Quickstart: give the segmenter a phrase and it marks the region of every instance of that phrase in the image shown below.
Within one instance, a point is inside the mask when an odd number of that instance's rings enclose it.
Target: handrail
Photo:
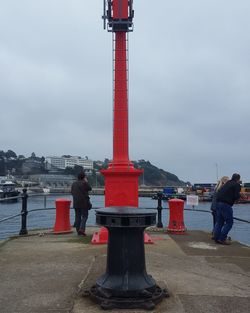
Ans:
[[[55,210],[57,209],[55,207],[47,208],[43,207],[45,208],[41,208],[35,209],[27,210],[27,214],[31,212],[40,211]],[[1,218],[0,223],[6,221],[10,219],[12,219],[16,217],[24,215],[24,213],[23,212],[16,214],[2,219]],[[96,210],[94,209],[99,209],[102,207],[94,207],[91,209]],[[70,210],[74,210],[73,206],[72,208],[71,206]]]
[[[27,193],[28,197],[39,197],[44,196],[44,197],[52,195],[55,196],[53,195],[60,194],[65,195],[65,193]],[[10,197],[0,198],[0,202],[6,202],[10,200],[22,199],[22,195],[18,195],[20,196],[16,196]]]
[[[65,193],[27,193],[29,197],[35,197],[48,196],[53,195],[54,196],[58,194],[65,195]]]
[[[0,220],[0,223],[8,220],[22,215],[24,213],[18,213],[18,214],[7,217]],[[52,208],[46,208],[36,209],[28,210],[27,212],[43,211],[48,210],[55,210],[56,208],[54,207]],[[211,213],[211,211],[206,210],[192,209],[184,208],[184,210],[191,211],[196,211],[200,212]],[[248,223],[250,223],[250,221],[242,219],[236,217],[232,217],[236,220]],[[91,209],[100,209],[99,207],[95,207]],[[166,208],[162,208],[165,209],[169,209],[167,206]],[[69,208],[72,210],[73,210],[73,208]],[[151,209],[153,208],[149,208],[147,209]]]
[[[157,209],[158,213],[158,217],[157,226],[159,228],[163,228],[162,219],[162,212],[163,208],[162,206],[162,202],[164,199],[164,198],[163,194],[159,192],[153,198],[153,199],[158,201]],[[201,212],[210,213],[211,215],[211,210],[206,210],[194,209],[184,208],[184,210],[191,211]],[[235,220],[237,220],[242,222],[249,223],[250,225],[250,221],[242,219],[235,217],[232,218]],[[166,209],[169,209],[167,206]]]
[[[18,216],[21,216],[22,214],[23,213],[18,213],[18,214],[7,217],[0,220],[0,223],[7,220],[14,218]]]
[[[45,197],[49,195],[54,195],[53,193],[33,194],[29,194],[27,193],[27,189],[23,189],[23,192],[21,196],[12,197],[7,199],[13,199],[21,198],[22,200],[22,208],[20,213],[7,217],[4,218],[0,220],[0,223],[15,218],[19,216],[21,216],[21,229],[19,233],[19,235],[24,235],[28,234],[27,227],[26,228],[27,222],[27,217],[28,213],[33,212],[47,210],[54,210],[57,208],[53,207],[47,208],[46,205],[42,208],[28,210],[27,205],[27,203],[28,197],[39,196],[43,196]],[[169,207],[162,208],[162,199],[161,197],[157,197],[154,199],[158,200],[158,204],[157,208],[154,208],[158,211],[157,218],[158,216],[157,227],[159,228],[163,228],[162,219],[162,210],[168,209],[169,211]],[[184,210],[198,212],[211,213],[211,211],[210,210],[206,210],[190,208],[184,208]],[[242,218],[233,217],[233,219],[250,224],[250,220],[240,219]],[[98,209],[101,207],[94,207],[91,209]],[[153,208],[149,208],[147,209],[151,209]],[[74,208],[69,208],[72,209]]]
[[[23,197],[21,196],[14,196],[14,197],[0,198],[0,202],[5,202],[9,200],[21,199]]]
[[[37,209],[27,210],[27,214],[31,212],[40,211],[53,210],[57,209],[54,207],[52,208],[41,208]],[[18,213],[18,214],[7,217],[0,220],[0,223],[13,218],[24,215],[26,213],[20,212],[22,213]],[[74,208],[69,208],[72,209]]]
[[[184,208],[184,210],[191,211],[196,211],[200,212],[211,213],[211,211],[207,210],[194,209]],[[249,223],[250,223],[250,221],[242,219],[235,217],[233,217],[233,219],[244,222]]]

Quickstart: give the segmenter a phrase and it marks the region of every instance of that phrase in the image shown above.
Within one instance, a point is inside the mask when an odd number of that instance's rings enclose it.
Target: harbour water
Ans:
[[[184,220],[187,230],[204,230],[210,232],[212,225],[212,217],[210,213],[195,211],[184,210]],[[53,228],[55,220],[55,210],[39,210],[41,211],[30,212],[27,217],[27,227],[28,231],[34,229]],[[49,195],[45,197],[43,196],[30,196],[28,199],[28,210],[48,208],[55,208],[55,200],[59,198],[64,198],[72,200],[70,195],[63,194],[65,195]],[[250,224],[235,220],[230,235],[233,239],[250,246]],[[0,223],[0,240],[10,237],[19,233],[21,226],[21,216]],[[16,203],[0,203],[0,220],[19,213],[21,212],[21,199]],[[99,208],[104,207],[104,196],[91,196],[93,207],[89,214],[88,225],[95,225],[95,212],[94,208]],[[234,216],[244,220],[250,220],[250,204],[238,204],[234,206]],[[139,208],[157,208],[157,201],[150,198],[142,197],[139,200]],[[163,202],[162,219],[164,228],[168,225],[169,217],[169,210],[167,210],[167,202]],[[200,202],[196,210],[210,210],[210,202]],[[71,210],[70,215],[71,223],[74,224],[74,210]],[[191,209],[191,207],[185,204],[186,209]]]

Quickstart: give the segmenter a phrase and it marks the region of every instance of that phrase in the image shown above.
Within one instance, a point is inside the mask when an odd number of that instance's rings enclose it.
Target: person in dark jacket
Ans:
[[[73,206],[75,210],[75,225],[78,235],[81,235],[86,236],[85,230],[88,217],[88,213],[89,207],[88,205],[89,201],[88,202],[89,197],[88,192],[92,190],[92,189],[87,180],[85,173],[83,171],[78,174],[78,180],[73,183],[71,187],[71,193],[73,197]]]
[[[233,209],[232,207],[236,201],[240,198],[240,193],[241,187],[239,183],[240,181],[240,174],[233,174],[231,180],[227,181],[220,189],[217,193],[216,217],[216,222],[214,230],[214,239],[216,243],[227,245],[231,243],[226,240],[227,236],[233,225]]]

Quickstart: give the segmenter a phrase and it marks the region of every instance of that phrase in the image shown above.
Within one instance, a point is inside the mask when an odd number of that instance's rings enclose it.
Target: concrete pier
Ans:
[[[28,236],[14,238],[0,243],[0,307],[2,313],[69,313],[102,312],[102,310],[87,297],[83,297],[84,291],[94,284],[97,278],[105,272],[106,260],[106,245],[90,245],[91,235],[97,228],[87,228],[88,237],[78,238],[76,233],[63,235],[55,235],[48,231],[37,231]],[[200,231],[189,231],[184,235],[169,235],[152,228],[151,237],[155,240],[155,244],[146,246],[146,262],[147,272],[153,276],[159,285],[168,289],[170,297],[163,300],[153,312],[170,313],[247,313],[250,305],[250,248],[235,242],[230,246],[217,245],[210,238],[210,234]],[[144,312],[141,310],[123,310],[122,313],[131,312]],[[111,312],[118,313],[119,309]]]

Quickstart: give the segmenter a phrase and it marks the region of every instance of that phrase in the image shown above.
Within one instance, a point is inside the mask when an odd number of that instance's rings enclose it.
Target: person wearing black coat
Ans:
[[[227,181],[219,190],[217,193],[216,218],[216,222],[214,230],[214,239],[216,243],[223,244],[231,244],[226,240],[227,236],[233,225],[233,210],[232,206],[240,197],[240,193],[241,187],[239,183],[240,181],[240,174],[233,174],[231,180]]]
[[[81,235],[86,236],[85,230],[88,217],[89,203],[89,197],[88,192],[92,190],[92,189],[87,180],[86,176],[84,172],[80,172],[78,175],[78,180],[73,183],[71,187],[71,193],[73,197],[73,206],[75,210],[75,225],[78,235]]]

